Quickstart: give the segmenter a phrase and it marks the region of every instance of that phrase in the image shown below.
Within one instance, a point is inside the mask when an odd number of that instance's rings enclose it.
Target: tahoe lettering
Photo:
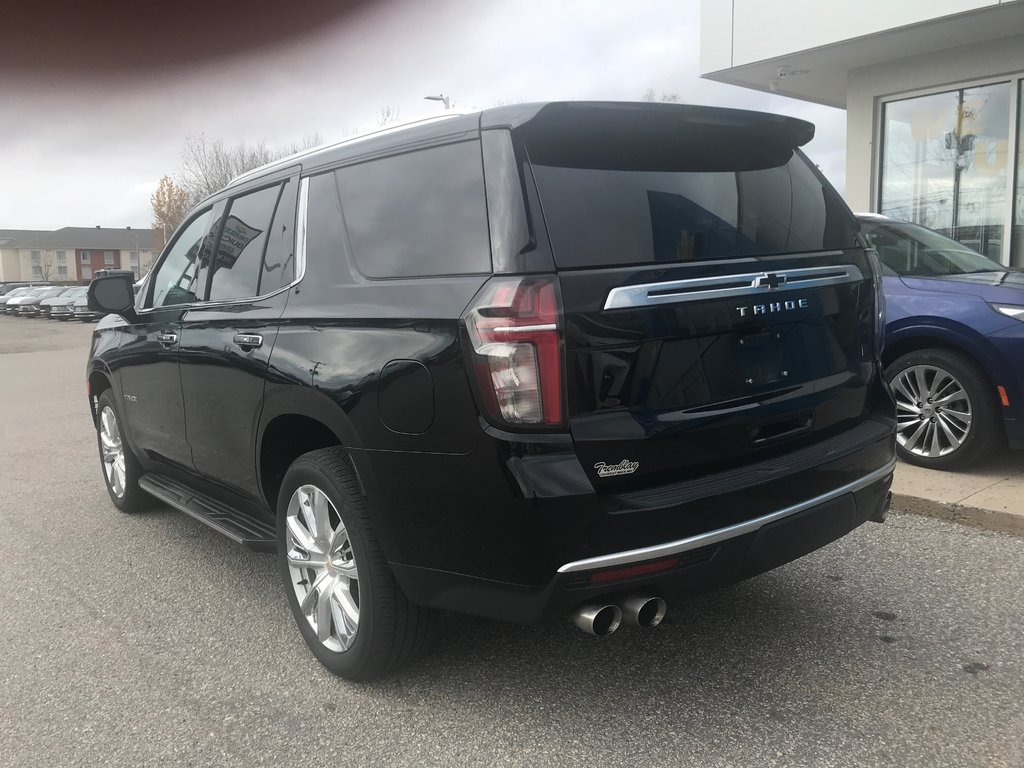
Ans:
[[[809,308],[809,300],[805,298],[780,301],[736,307],[741,317],[755,316]]]

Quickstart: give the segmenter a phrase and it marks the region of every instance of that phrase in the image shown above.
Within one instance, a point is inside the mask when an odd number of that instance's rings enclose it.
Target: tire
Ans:
[[[143,470],[124,439],[123,423],[120,416],[111,389],[106,389],[97,399],[97,441],[100,457],[100,464],[105,486],[115,507],[124,513],[133,513],[141,511],[147,507],[150,498],[137,486]]]
[[[923,467],[942,470],[962,470],[980,461],[1006,441],[994,388],[981,368],[970,358],[962,353],[940,348],[931,348],[910,352],[900,357],[887,367],[885,374],[897,403],[897,454],[903,461]]]
[[[431,612],[408,602],[394,578],[372,528],[369,511],[346,453],[340,447],[313,451],[302,456],[291,465],[283,480],[277,507],[277,532],[279,569],[294,619],[311,653],[331,672],[350,681],[367,682],[399,669],[422,651],[430,630]],[[326,603],[315,585],[320,583],[330,590]],[[319,561],[320,566],[301,565]]]

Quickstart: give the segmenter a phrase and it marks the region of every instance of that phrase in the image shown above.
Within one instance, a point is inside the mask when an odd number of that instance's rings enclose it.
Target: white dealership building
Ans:
[[[943,232],[1007,264],[1024,266],[1024,141],[1024,0],[702,0],[700,67],[705,78],[847,109],[846,199],[854,210],[879,212],[920,223]]]

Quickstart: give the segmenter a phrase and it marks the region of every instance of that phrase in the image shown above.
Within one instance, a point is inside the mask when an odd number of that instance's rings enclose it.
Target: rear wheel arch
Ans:
[[[258,448],[258,465],[260,489],[270,509],[275,511],[282,481],[289,468],[299,457],[312,451],[334,447],[345,448],[344,442],[335,430],[316,417],[301,413],[285,413],[276,415],[267,422],[261,432]],[[359,471],[352,462],[358,478]],[[361,490],[363,485],[360,478]]]

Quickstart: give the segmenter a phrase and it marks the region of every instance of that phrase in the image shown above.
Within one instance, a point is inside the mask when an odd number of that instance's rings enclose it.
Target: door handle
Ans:
[[[256,334],[236,334],[233,338],[234,343],[247,351],[261,347],[263,342],[263,336]]]
[[[174,333],[169,333],[165,332],[157,335],[157,341],[162,345],[166,347],[173,345],[178,342],[178,336]]]

